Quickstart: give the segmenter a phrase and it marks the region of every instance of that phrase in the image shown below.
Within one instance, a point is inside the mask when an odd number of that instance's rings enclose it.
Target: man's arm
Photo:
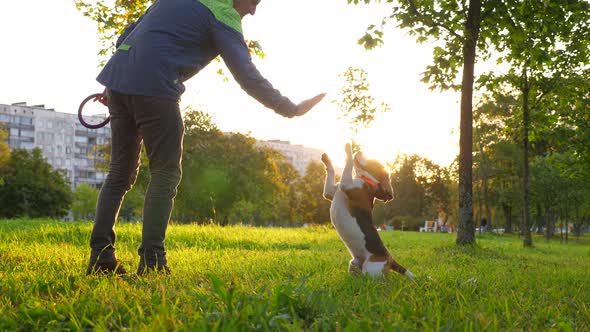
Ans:
[[[248,94],[267,107],[272,109],[279,114],[290,118],[296,116],[300,116],[306,113],[324,98],[325,94],[320,94],[309,99],[305,100],[298,104],[294,104],[290,99],[284,96],[276,89],[262,76],[253,63],[249,51],[242,34],[234,30],[228,26],[218,21],[214,21],[211,28],[212,36],[215,46],[234,77],[240,85]]]
[[[242,34],[219,22],[214,22],[212,29],[212,36],[215,46],[235,79],[244,91],[261,103],[265,106],[286,117],[292,117],[296,115],[296,105],[274,88],[270,82],[263,77],[253,63],[248,49]]]

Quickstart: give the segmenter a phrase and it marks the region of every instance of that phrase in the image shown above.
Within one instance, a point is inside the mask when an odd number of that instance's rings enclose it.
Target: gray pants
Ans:
[[[164,243],[166,231],[181,175],[182,145],[184,130],[178,102],[160,98],[122,94],[107,89],[108,105],[111,121],[112,136],[111,141],[111,157],[109,171],[100,191],[93,230],[90,241],[91,252],[90,263],[104,263],[116,261],[115,248],[116,235],[114,227],[125,194],[130,190],[136,179],[139,169],[142,140],[145,146],[149,162],[150,181],[144,201],[142,239],[138,252],[141,258],[140,265],[155,266],[167,266]]]

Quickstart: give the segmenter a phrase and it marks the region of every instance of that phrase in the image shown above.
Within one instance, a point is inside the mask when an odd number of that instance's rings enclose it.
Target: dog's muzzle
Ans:
[[[377,190],[375,194],[375,197],[385,202],[387,202],[393,199],[393,195],[388,191],[384,187],[380,182],[378,185],[378,186]]]

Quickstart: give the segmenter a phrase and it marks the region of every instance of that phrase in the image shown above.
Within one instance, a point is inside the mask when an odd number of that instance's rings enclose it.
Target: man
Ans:
[[[157,0],[142,17],[127,28],[117,41],[117,50],[96,79],[106,87],[106,100],[111,118],[112,140],[110,169],[99,195],[94,225],[90,241],[91,255],[86,274],[112,273],[125,275],[126,271],[116,259],[114,225],[125,194],[132,186],[137,176],[141,146],[145,143],[151,178],[144,201],[142,241],[138,251],[140,259],[137,275],[151,271],[169,273],[164,245],[165,235],[181,174],[182,143],[184,130],[179,107],[179,99],[185,88],[183,82],[196,74],[217,56],[221,56],[233,76],[245,91],[265,106],[286,117],[301,116],[322,100],[324,93],[295,105],[264,79],[253,64],[241,30],[241,19],[248,14],[254,15],[260,0]]]

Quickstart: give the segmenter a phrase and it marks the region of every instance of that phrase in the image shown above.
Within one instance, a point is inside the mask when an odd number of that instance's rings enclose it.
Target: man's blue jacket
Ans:
[[[127,28],[117,41],[117,50],[100,73],[97,79],[101,84],[119,93],[157,97],[178,100],[185,89],[183,82],[195,75],[216,57],[220,55],[236,80],[245,91],[265,106],[286,117],[294,116],[296,106],[271,85],[254,66],[242,33],[223,23],[204,5],[196,0],[157,0],[141,18]]]

